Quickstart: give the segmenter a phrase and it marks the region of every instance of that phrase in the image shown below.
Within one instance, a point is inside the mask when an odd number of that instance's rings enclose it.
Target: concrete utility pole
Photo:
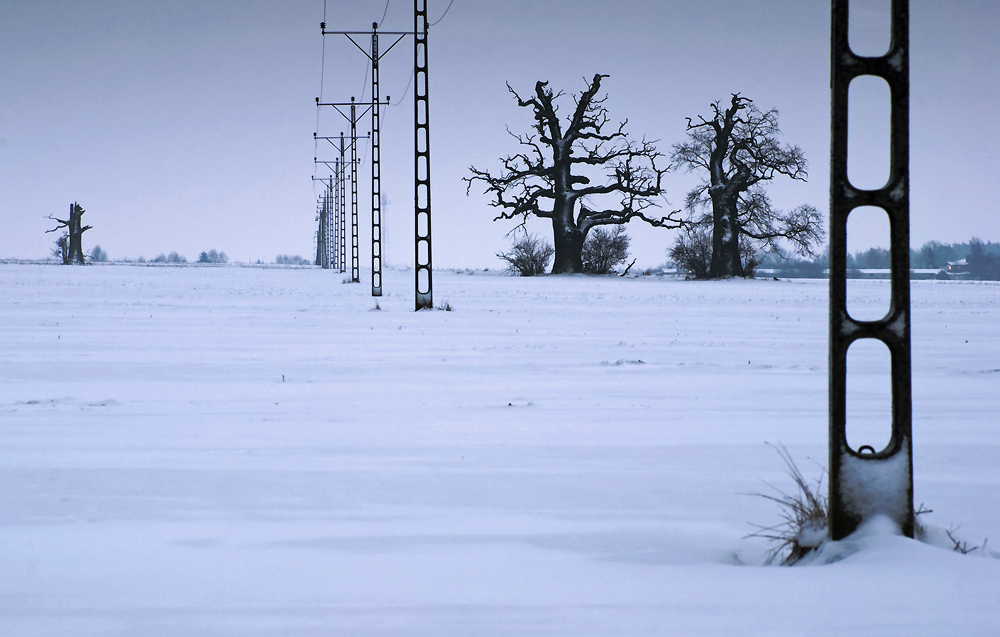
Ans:
[[[829,387],[829,535],[834,541],[846,537],[868,518],[881,513],[896,522],[906,536],[913,537],[915,524],[912,469],[912,414],[909,281],[909,158],[908,0],[891,0],[891,40],[888,52],[878,57],[859,57],[850,48],[848,40],[848,0],[832,0],[832,101],[831,143]],[[876,206],[885,211],[890,223],[891,301],[888,313],[881,320],[861,321],[850,316],[846,302],[847,219],[851,211],[862,206]],[[891,437],[886,448],[878,450],[866,445],[851,449],[846,436],[846,362],[850,344],[862,339],[874,339],[887,345],[891,360]],[[883,78],[891,90],[890,178],[883,188],[864,191],[852,185],[848,177],[848,91],[851,80],[865,75]]]

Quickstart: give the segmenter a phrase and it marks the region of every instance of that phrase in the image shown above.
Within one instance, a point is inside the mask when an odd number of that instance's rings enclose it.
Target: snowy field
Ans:
[[[454,310],[414,313],[412,272],[387,271],[379,312],[370,294],[370,278],[345,286],[342,275],[316,269],[5,265],[0,273],[0,635],[156,635],[697,636],[1000,635],[1000,386],[1000,287],[990,284],[913,281],[915,498],[933,511],[921,520],[989,550],[965,555],[873,529],[841,543],[842,561],[825,565],[763,566],[767,543],[743,536],[780,519],[773,504],[747,493],[793,488],[779,457],[765,442],[784,444],[810,480],[826,465],[826,281],[686,282],[663,278],[505,277],[487,273],[435,272],[435,301]],[[886,281],[852,281],[852,302],[859,312],[875,309]]]

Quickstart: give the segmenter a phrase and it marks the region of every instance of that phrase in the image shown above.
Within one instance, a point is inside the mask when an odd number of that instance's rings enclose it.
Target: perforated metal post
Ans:
[[[370,56],[372,65],[372,129],[371,133],[372,153],[372,187],[371,192],[372,202],[372,297],[382,296],[382,261],[381,228],[380,159],[380,111],[379,62],[377,23],[372,23],[372,51]]]
[[[848,38],[848,0],[832,0],[831,80],[832,98],[831,178],[829,412],[830,463],[829,508],[830,537],[835,540],[844,538],[870,517],[882,513],[896,522],[908,538],[914,535],[912,461],[912,420],[909,283],[908,52],[908,0],[891,0],[891,41],[888,53],[879,57],[859,57],[850,50]],[[878,206],[886,212],[890,224],[891,300],[889,312],[880,320],[859,322],[849,315],[846,302],[847,219],[852,210],[862,206]],[[865,453],[849,447],[846,434],[846,363],[849,346],[858,339],[876,339],[887,345],[891,360],[891,438],[886,448]],[[861,191],[848,180],[848,87],[854,78],[864,75],[882,77],[889,86],[891,97],[890,155],[890,177],[884,188]]]
[[[333,177],[331,174],[329,186],[327,186],[325,196],[328,221],[327,226],[333,226],[333,239],[327,251],[332,252],[333,257],[330,261],[332,267],[336,267],[340,260],[340,222],[333,210]]]
[[[340,222],[342,230],[341,235],[341,255],[340,272],[346,272],[346,236],[347,232],[346,219],[346,200],[345,196],[346,174],[346,167],[345,154],[346,150],[344,134],[340,133],[340,152],[339,163],[340,171],[336,197],[337,197]]]
[[[343,263],[344,259],[344,237],[346,230],[343,223],[344,215],[344,208],[340,192],[344,176],[344,164],[342,158],[338,157],[334,161],[335,182],[332,187],[331,193],[332,207],[334,216],[338,219],[338,223],[341,229],[340,237],[341,245],[339,252],[340,259],[339,268],[340,273],[344,271]],[[336,263],[332,267],[339,267]]]
[[[319,198],[317,202],[317,216],[319,223],[317,234],[317,248],[315,264],[325,269],[330,268],[329,255],[329,234],[328,225],[329,221],[328,208],[328,193],[324,192]]]
[[[427,7],[426,0],[415,0],[414,52],[415,166],[415,284],[416,310],[433,308],[432,278],[430,160],[429,112],[428,106]]]

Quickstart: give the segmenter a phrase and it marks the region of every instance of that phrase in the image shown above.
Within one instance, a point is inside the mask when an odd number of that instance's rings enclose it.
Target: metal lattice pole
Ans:
[[[415,193],[415,310],[433,309],[431,245],[430,137],[429,132],[427,35],[428,30],[426,0],[414,0],[414,63]]]
[[[345,142],[343,133],[340,134],[340,178],[336,195],[338,202],[338,206],[341,229],[340,272],[346,272],[347,244],[346,207],[344,178],[345,180]]]
[[[372,49],[371,53],[372,73],[372,130],[371,134],[372,152],[372,188],[371,192],[372,218],[372,296],[377,297],[382,296],[381,194],[380,187],[380,112],[379,59],[377,23],[372,23]]]
[[[331,248],[327,249],[332,253],[331,267],[336,267],[339,260],[339,241],[340,229],[339,220],[336,214],[332,214],[334,185],[334,179],[331,175],[329,184],[327,188],[326,197],[327,202],[326,206],[330,214],[327,216],[332,217],[332,222],[328,220],[328,224],[333,226],[332,239]]]
[[[326,236],[328,235],[326,225],[328,222],[326,203],[326,197],[325,193],[318,198],[317,205],[317,218],[319,223],[316,235],[317,240],[315,265],[328,269]]]
[[[850,534],[867,518],[882,513],[895,521],[909,538],[914,534],[912,459],[912,414],[909,280],[909,162],[908,0],[892,0],[891,41],[888,53],[878,57],[860,57],[851,51],[848,39],[848,0],[832,0],[832,76],[831,173],[829,413],[830,463],[829,521],[831,539],[838,540]],[[888,315],[876,321],[859,321],[850,316],[846,303],[847,220],[851,211],[862,206],[876,206],[886,211],[890,224],[891,302]],[[859,339],[875,339],[887,345],[891,359],[892,417],[890,442],[882,450],[849,447],[846,434],[846,363],[849,346]],[[891,91],[890,176],[884,188],[861,191],[848,180],[848,89],[852,79],[865,75],[884,78]]]
[[[330,251],[336,257],[330,267],[335,268],[339,268],[342,273],[344,268],[340,265],[344,261],[344,251],[343,247],[344,235],[343,225],[340,220],[343,210],[340,205],[340,197],[336,196],[340,188],[340,181],[343,177],[344,171],[339,158],[334,158],[333,163],[333,171],[334,177],[330,177],[330,212],[333,217],[331,223],[337,227],[340,245]]]
[[[352,95],[350,110],[351,140],[350,146],[351,150],[351,171],[350,175],[351,187],[352,244],[352,282],[360,282],[359,270],[358,209],[357,174],[357,135],[356,126],[357,118],[355,102]]]

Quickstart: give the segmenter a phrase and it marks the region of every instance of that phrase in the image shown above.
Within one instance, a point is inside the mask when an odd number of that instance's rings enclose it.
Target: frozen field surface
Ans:
[[[934,511],[920,519],[982,549],[965,555],[872,528],[841,543],[837,563],[791,567],[763,566],[768,544],[745,535],[780,520],[775,505],[747,493],[794,488],[779,457],[765,442],[784,444],[810,480],[826,466],[826,281],[686,282],[662,278],[505,277],[487,273],[435,272],[435,301],[454,310],[414,313],[412,272],[387,271],[378,312],[364,272],[361,284],[342,284],[344,275],[316,269],[17,265],[0,265],[0,635],[676,636],[1000,635],[1000,285],[922,281],[912,282],[915,499]],[[860,360],[858,414],[875,413],[881,378]],[[851,282],[852,309],[875,311],[886,282]]]

